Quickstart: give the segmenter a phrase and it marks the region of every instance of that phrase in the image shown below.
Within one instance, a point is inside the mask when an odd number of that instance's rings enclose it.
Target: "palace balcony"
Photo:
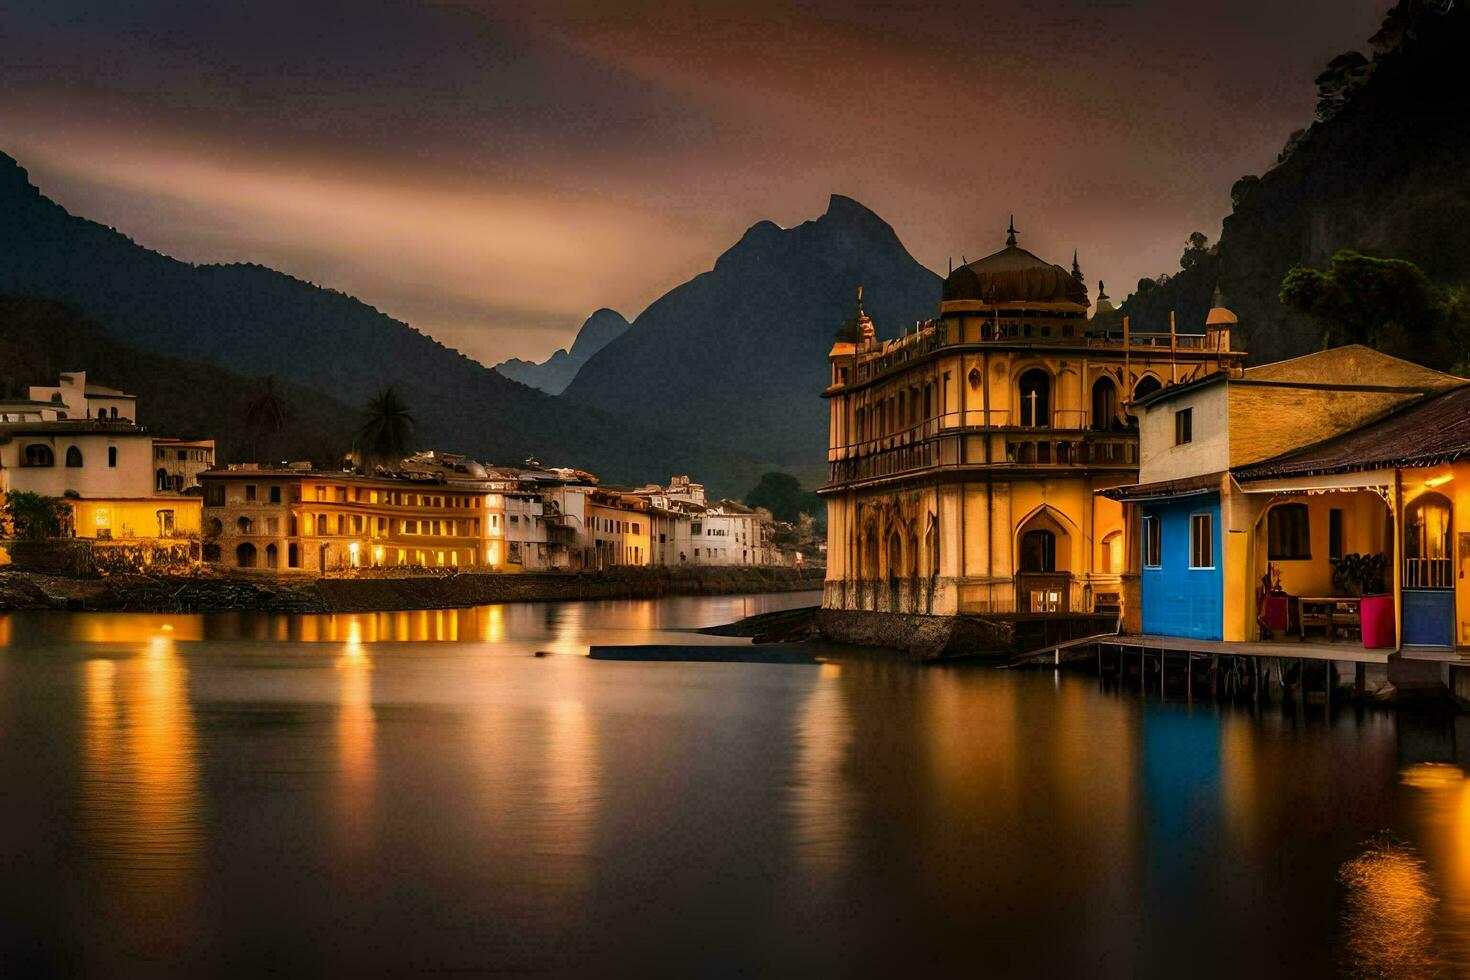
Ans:
[[[951,427],[934,436],[915,431],[829,451],[829,486],[874,479],[950,471],[973,470],[1001,471],[1019,469],[1135,469],[1138,464],[1138,439],[1129,431],[1003,427]]]

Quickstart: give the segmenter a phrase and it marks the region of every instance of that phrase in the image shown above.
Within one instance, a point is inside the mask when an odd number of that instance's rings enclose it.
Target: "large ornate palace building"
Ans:
[[[944,283],[939,316],[897,339],[880,343],[862,305],[839,333],[831,352],[829,467],[827,569],[825,607],[913,613],[1062,613],[1114,608],[1121,602],[1120,574],[1127,568],[1122,506],[1094,492],[1138,479],[1138,434],[1126,404],[1165,386],[1241,368],[1246,354],[1231,347],[1232,314],[1216,303],[1201,334],[1131,333],[1100,289],[1095,316],[1075,257],[1071,273],[1018,247],[1012,225],[1005,249],[953,271]]]

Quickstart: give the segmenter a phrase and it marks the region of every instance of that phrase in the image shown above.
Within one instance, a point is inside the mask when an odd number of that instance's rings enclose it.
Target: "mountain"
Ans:
[[[513,380],[553,395],[560,394],[572,380],[585,362],[626,331],[630,325],[620,313],[607,308],[596,310],[582,325],[570,349],[559,349],[544,362],[536,363],[520,359],[511,359],[494,366],[495,370]]]
[[[818,395],[829,382],[828,352],[837,328],[854,313],[857,288],[863,286],[865,306],[886,336],[937,313],[942,279],[912,258],[888,223],[853,199],[834,194],[824,215],[787,230],[765,220],[754,225],[704,273],[666,293],[635,319],[630,329],[587,361],[561,397],[564,401],[595,408],[641,425],[661,425],[692,436],[718,437],[733,448],[816,478],[824,469],[828,409]]]
[[[24,397],[30,384],[55,384],[59,372],[86,369],[90,381],[138,395],[138,418],[154,435],[215,439],[218,460],[255,458],[254,448],[263,459],[312,460],[322,465],[336,462],[352,432],[361,424],[360,412],[299,385],[277,384],[274,390],[287,426],[278,434],[254,439],[246,424],[246,407],[264,391],[264,382],[192,360],[136,350],[112,339],[97,325],[61,303],[32,297],[0,295],[0,396]]]
[[[1180,326],[1201,324],[1217,282],[1228,305],[1238,314],[1252,360],[1260,363],[1301,354],[1321,347],[1321,327],[1279,303],[1283,275],[1294,266],[1327,267],[1334,252],[1344,249],[1414,262],[1436,281],[1448,285],[1470,280],[1470,123],[1465,103],[1463,52],[1470,43],[1470,4],[1448,4],[1440,0],[1399,0],[1371,41],[1372,59],[1354,51],[1336,57],[1318,78],[1319,120],[1292,135],[1275,166],[1260,176],[1244,176],[1231,191],[1233,212],[1225,219],[1217,248],[1193,267],[1155,288],[1131,295],[1121,306],[1138,328],[1167,329],[1169,309],[1177,309]]]
[[[0,292],[44,297],[68,304],[129,348],[216,365],[243,376],[271,376],[347,406],[363,406],[382,385],[395,385],[416,418],[418,444],[511,464],[534,455],[551,464],[579,466],[614,481],[636,483],[690,471],[727,493],[740,493],[753,486],[760,472],[754,460],[730,454],[715,440],[681,438],[561,400],[519,384],[352,297],[255,264],[193,265],[142,247],[115,230],[72,215],[41,194],[15,160],[0,153]],[[191,398],[207,401],[217,395],[203,385],[191,388]],[[98,364],[69,364],[70,368],[98,371]]]

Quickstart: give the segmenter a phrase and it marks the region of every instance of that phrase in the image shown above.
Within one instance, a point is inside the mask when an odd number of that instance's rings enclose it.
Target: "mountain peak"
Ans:
[[[39,196],[39,191],[30,181],[28,173],[15,159],[0,150],[0,190],[9,193],[19,192],[33,196]]]

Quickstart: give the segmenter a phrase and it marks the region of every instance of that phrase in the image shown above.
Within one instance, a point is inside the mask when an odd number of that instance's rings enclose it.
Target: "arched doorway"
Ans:
[[[278,549],[276,543],[271,543],[266,546],[265,551],[265,567],[273,569],[278,568]]]
[[[1044,369],[1032,368],[1022,373],[1018,379],[1019,425],[1031,427],[1051,427],[1051,408],[1050,403],[1051,377]]]
[[[1070,610],[1071,576],[1070,572],[1071,538],[1071,522],[1050,506],[1042,506],[1028,517],[1017,530],[1015,541],[1016,569],[1016,607],[1018,611],[1037,613],[1064,613]]]
[[[1124,570],[1123,543],[1123,536],[1121,531],[1113,531],[1102,538],[1101,545],[1101,569],[1104,574],[1121,574]]]
[[[888,537],[887,570],[889,578],[895,578],[901,576],[903,569],[902,537],[895,529]]]
[[[1092,429],[1100,431],[1113,431],[1119,427],[1118,413],[1117,386],[1110,377],[1102,376],[1095,381],[1092,390]]]
[[[1451,646],[1455,640],[1455,584],[1451,549],[1452,541],[1453,509],[1449,499],[1437,492],[1426,492],[1412,500],[1405,509],[1403,545],[1403,641],[1406,645]]]
[[[256,566],[257,556],[256,546],[248,541],[239,545],[236,550],[237,566],[241,568],[252,568]]]

